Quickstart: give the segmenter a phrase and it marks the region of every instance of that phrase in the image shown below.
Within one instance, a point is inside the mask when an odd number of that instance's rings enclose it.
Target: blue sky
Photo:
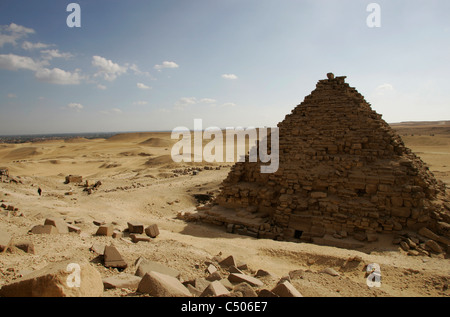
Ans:
[[[377,112],[388,122],[435,120],[450,120],[450,91],[448,87],[450,64],[450,4],[449,0],[435,1],[400,0],[394,1],[377,1],[381,9],[381,28],[368,28],[366,21],[368,4],[376,1],[346,0],[151,0],[42,1],[1,0],[0,7],[0,135],[15,134],[171,130],[182,125],[192,129],[194,118],[203,119],[203,127],[274,126],[279,122],[314,89],[317,81],[325,78],[327,72],[347,76],[347,82],[361,93]],[[66,6],[72,2],[79,4],[81,9],[81,27],[68,28]]]

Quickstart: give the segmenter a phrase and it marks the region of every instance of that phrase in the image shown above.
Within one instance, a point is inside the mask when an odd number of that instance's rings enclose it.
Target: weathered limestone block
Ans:
[[[7,297],[98,297],[103,295],[103,285],[101,276],[95,267],[86,260],[73,259],[72,260],[50,264],[42,269],[33,272],[18,279],[7,285],[3,285],[0,291],[0,296]]]

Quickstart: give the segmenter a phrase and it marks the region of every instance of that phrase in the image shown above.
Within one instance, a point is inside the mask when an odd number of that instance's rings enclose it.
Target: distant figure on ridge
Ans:
[[[41,196],[42,192],[42,190],[39,186],[38,191],[39,196]]]

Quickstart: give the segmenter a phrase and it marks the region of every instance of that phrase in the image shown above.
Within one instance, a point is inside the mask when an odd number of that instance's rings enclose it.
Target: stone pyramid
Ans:
[[[425,227],[442,236],[450,237],[450,206],[444,183],[436,179],[426,165],[406,147],[398,134],[371,107],[360,93],[345,82],[345,77],[335,77],[330,72],[327,79],[318,81],[316,88],[310,95],[278,124],[279,132],[279,169],[273,174],[260,174],[260,163],[244,162],[235,163],[222,185],[221,191],[211,206],[205,208],[196,218],[204,221],[227,226],[229,232],[248,234],[256,237],[293,241],[313,241],[326,235],[355,237],[362,241],[378,234],[403,230],[417,231]]]

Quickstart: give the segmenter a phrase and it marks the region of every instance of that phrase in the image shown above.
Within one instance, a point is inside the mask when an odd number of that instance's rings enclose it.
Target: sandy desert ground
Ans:
[[[160,262],[180,271],[184,280],[205,276],[206,262],[217,255],[232,255],[238,260],[247,264],[249,274],[263,268],[275,276],[264,281],[269,290],[282,277],[294,270],[305,270],[303,277],[290,280],[303,296],[426,296],[450,296],[450,262],[446,255],[409,256],[397,245],[391,244],[392,236],[384,236],[364,249],[352,250],[302,243],[283,242],[226,233],[225,228],[196,223],[189,223],[176,218],[178,211],[196,206],[195,194],[217,193],[221,182],[229,171],[231,163],[173,163],[170,152],[173,141],[168,133],[133,133],[117,135],[109,139],[78,139],[19,144],[0,144],[0,166],[8,166],[11,176],[22,183],[0,183],[0,200],[19,209],[16,214],[0,210],[0,228],[13,235],[14,239],[31,241],[35,247],[35,255],[18,250],[0,254],[0,287],[27,273],[45,267],[48,263],[81,257],[91,260],[103,277],[118,274],[117,270],[106,268],[96,260],[98,255],[88,249],[95,243],[114,244],[129,265],[124,272],[135,274],[135,261],[140,257]],[[450,125],[430,123],[426,125],[408,124],[394,125],[406,144],[424,160],[437,177],[450,186]],[[159,225],[160,235],[150,242],[131,243],[123,239],[94,235],[97,229],[94,220],[104,220],[122,231],[130,221]],[[34,225],[43,224],[46,217],[62,216],[67,221],[76,221],[84,234],[31,235],[27,233]],[[365,265],[377,262],[381,266],[382,283],[380,288],[366,286]],[[89,196],[81,186],[63,183],[69,174],[82,176],[91,183],[101,181],[102,185]],[[140,296],[132,289],[104,290],[104,296]],[[195,175],[191,173],[174,175],[174,170],[214,166]],[[355,256],[361,257],[362,261],[350,267],[343,267],[346,260]],[[339,277],[319,272],[326,268],[332,268],[339,272]],[[38,186],[43,189],[42,197],[37,194]]]

